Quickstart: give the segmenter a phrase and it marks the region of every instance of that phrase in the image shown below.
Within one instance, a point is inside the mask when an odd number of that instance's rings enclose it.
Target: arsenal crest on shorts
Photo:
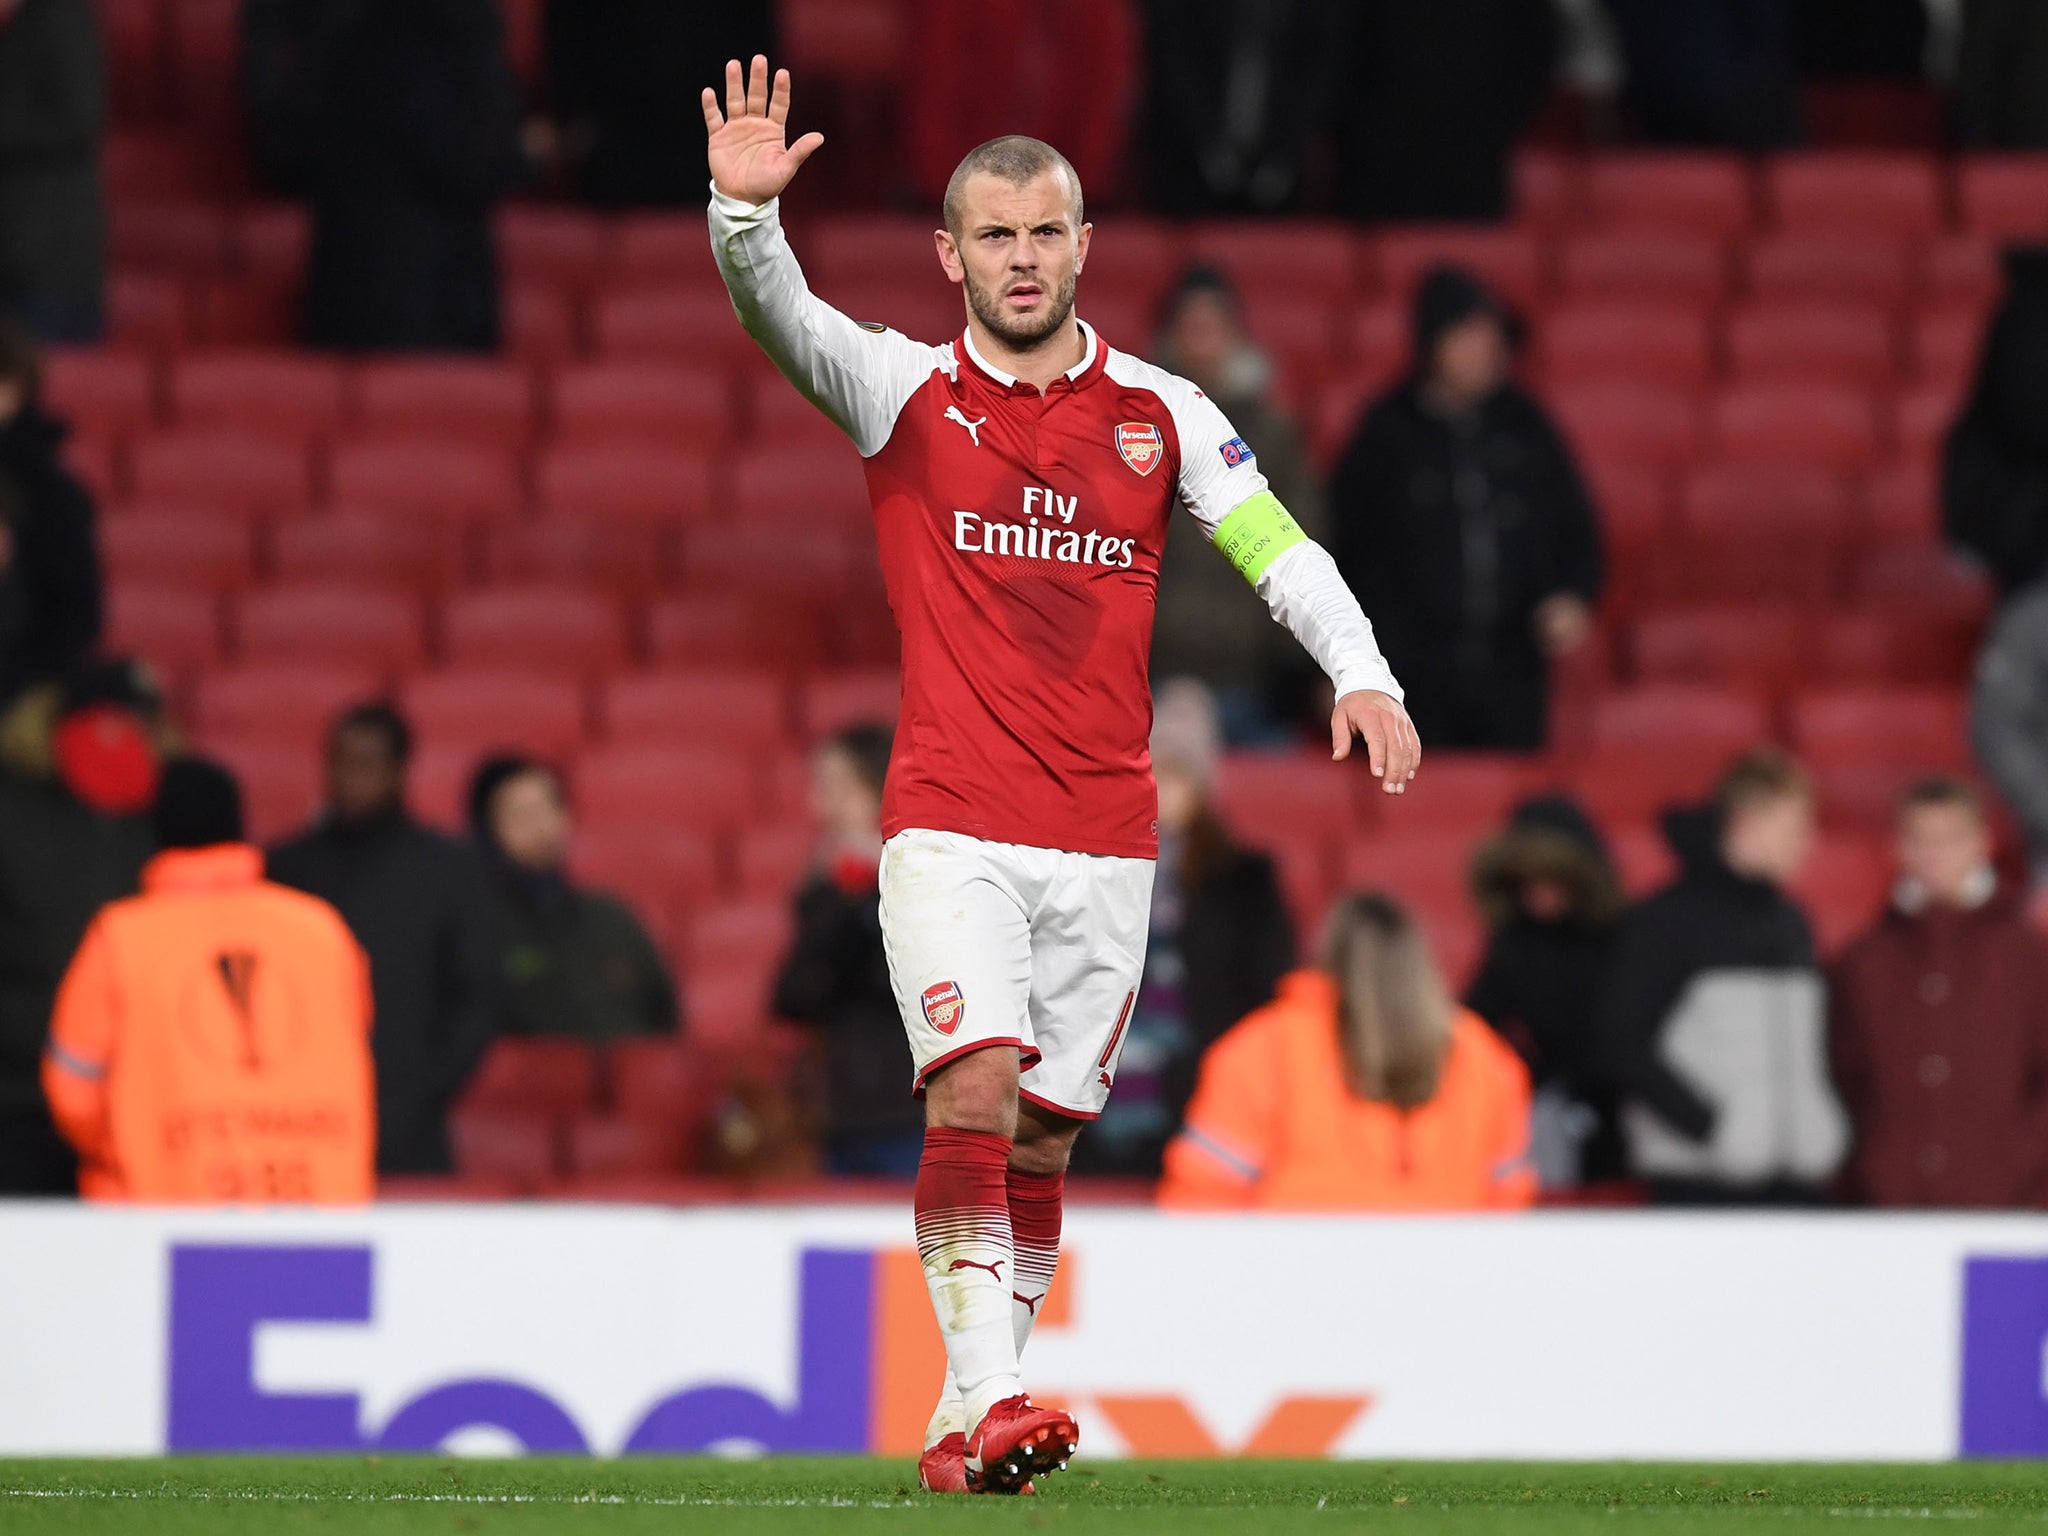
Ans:
[[[1126,422],[1118,425],[1116,432],[1116,445],[1125,462],[1141,476],[1149,475],[1163,458],[1164,448],[1162,433],[1156,425],[1143,422]]]
[[[922,993],[922,1007],[928,1023],[941,1035],[951,1035],[956,1030],[964,1012],[964,1000],[956,982],[946,981],[932,985]]]

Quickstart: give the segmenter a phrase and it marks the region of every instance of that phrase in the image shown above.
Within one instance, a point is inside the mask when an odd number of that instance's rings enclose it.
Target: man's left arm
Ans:
[[[1181,448],[1179,495],[1217,549],[1260,595],[1275,618],[1293,634],[1331,679],[1337,698],[1332,717],[1333,758],[1348,758],[1354,737],[1365,741],[1372,770],[1388,793],[1402,793],[1419,766],[1420,744],[1402,703],[1403,693],[1375,640],[1370,623],[1327,552],[1305,532],[1269,488],[1253,454],[1211,399],[1183,383],[1180,397],[1170,402]]]

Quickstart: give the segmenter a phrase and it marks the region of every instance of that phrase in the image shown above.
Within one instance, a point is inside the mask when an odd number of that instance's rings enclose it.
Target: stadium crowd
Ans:
[[[2036,1206],[2048,1201],[2048,250],[2048,28],[2024,1],[1574,0],[958,5],[939,0],[507,0],[0,0],[0,825],[0,1194],[349,1200],[384,1193],[700,1199],[912,1174],[923,1133],[877,916],[892,647],[844,447],[759,380],[704,248],[696,82],[773,43],[809,71],[844,170],[789,215],[825,295],[936,338],[957,321],[937,277],[902,275],[923,224],[851,201],[859,186],[921,209],[965,145],[996,131],[1042,132],[1069,152],[1104,212],[1080,312],[1213,395],[1372,616],[1430,755],[1407,803],[1380,808],[1311,745],[1328,686],[1199,539],[1168,541],[1153,654],[1161,848],[1146,964],[1110,1105],[1073,1160],[1099,1190],[1187,1205],[1460,1209],[1549,1201]],[[193,1141],[261,1122],[262,1166],[194,1172]],[[213,924],[252,902],[275,945],[224,949]],[[917,67],[971,48],[994,69],[967,94],[956,72]]]

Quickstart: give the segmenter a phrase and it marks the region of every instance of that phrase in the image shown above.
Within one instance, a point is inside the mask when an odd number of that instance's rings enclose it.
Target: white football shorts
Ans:
[[[1026,1099],[1067,1116],[1095,1118],[1107,1102],[1140,981],[1149,927],[1154,862],[987,841],[956,833],[910,828],[887,840],[880,868],[881,919],[891,980],[916,1064],[916,1091],[939,1066],[976,1049],[1015,1044],[1025,1064],[1019,1089]]]

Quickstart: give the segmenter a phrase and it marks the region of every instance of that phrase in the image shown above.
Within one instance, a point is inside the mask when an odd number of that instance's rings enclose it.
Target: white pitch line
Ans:
[[[790,1508],[895,1508],[916,1507],[912,1500],[862,1500],[842,1498],[797,1498],[763,1499],[605,1495],[568,1495],[334,1492],[329,1494],[284,1490],[77,1489],[0,1489],[0,1499],[13,1498],[150,1501],[231,1501],[261,1503],[418,1503],[563,1506],[584,1505],[673,1507]]]

